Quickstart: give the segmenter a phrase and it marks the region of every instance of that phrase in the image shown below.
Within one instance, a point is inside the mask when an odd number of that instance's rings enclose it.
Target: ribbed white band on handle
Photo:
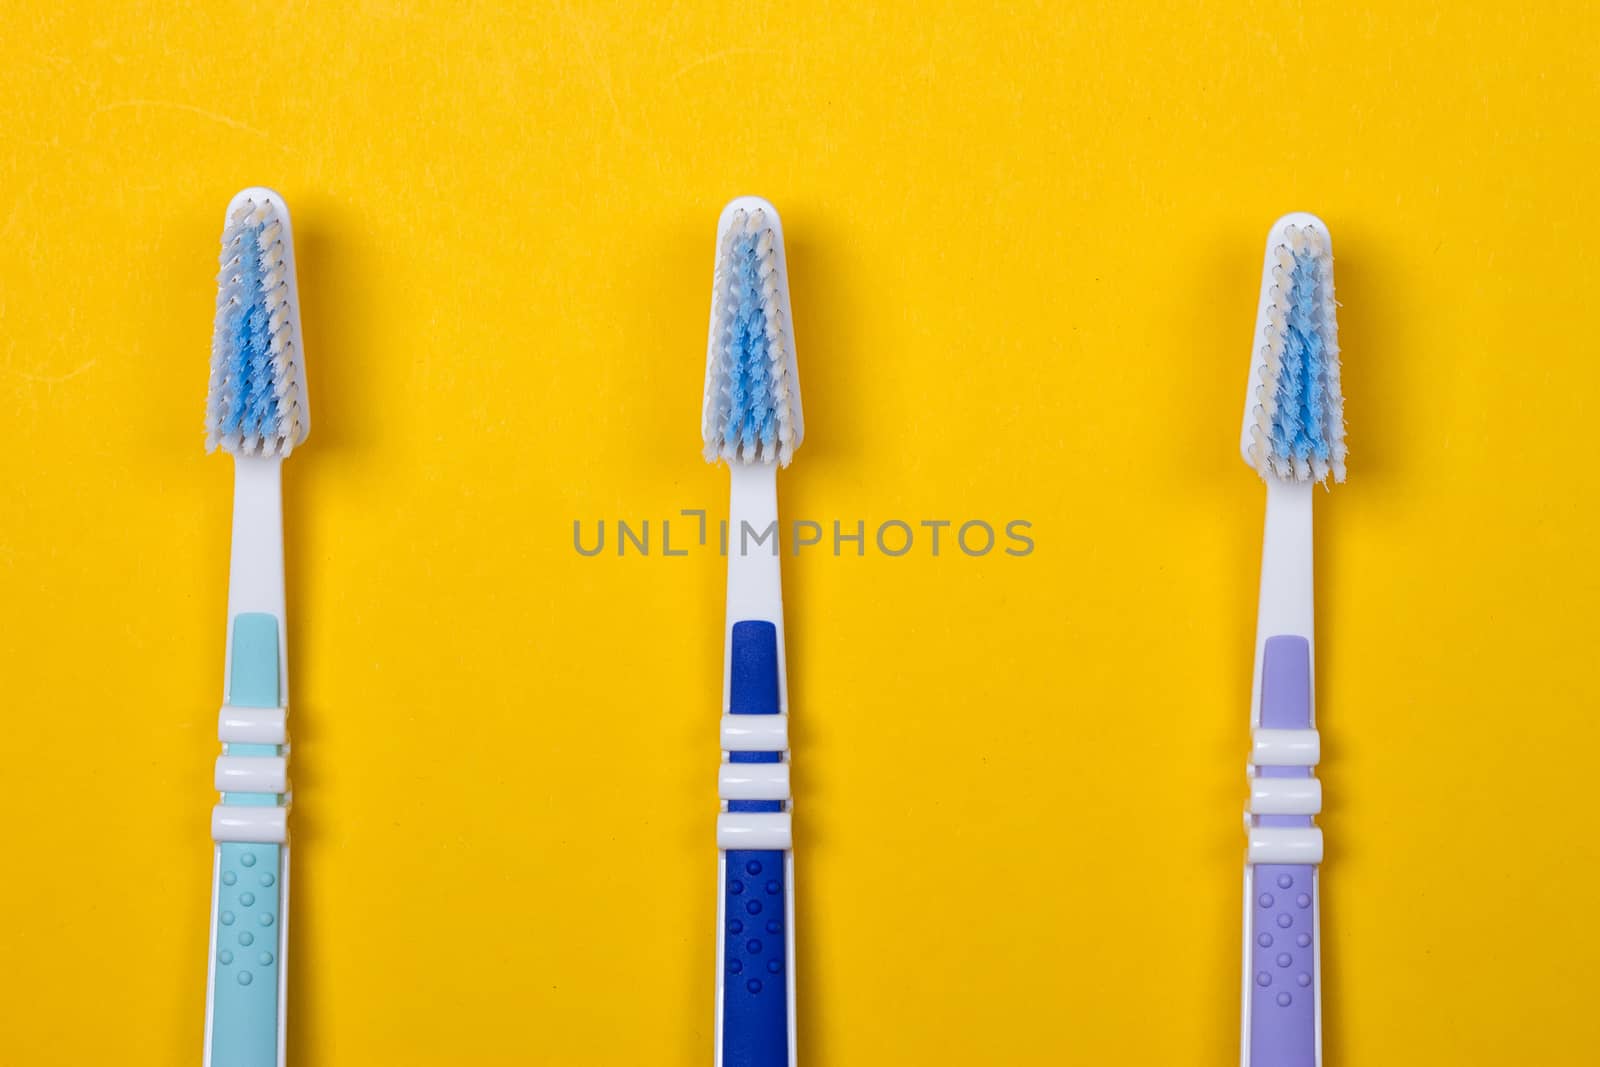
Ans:
[[[785,751],[788,747],[788,718],[787,714],[767,715],[723,715],[721,722],[721,747],[728,752],[764,752]]]
[[[790,812],[723,812],[718,815],[717,828],[717,844],[720,849],[787,850],[792,847],[791,818]]]
[[[1314,777],[1296,778],[1273,778],[1257,777],[1251,779],[1250,813],[1258,815],[1313,815],[1321,812],[1322,796],[1321,782]]]
[[[283,707],[263,708],[225,705],[219,710],[218,733],[220,741],[227,743],[266,744],[287,744],[286,723],[287,709]]]
[[[1248,831],[1247,861],[1251,864],[1298,864],[1311,865],[1320,864],[1323,858],[1323,836],[1319,827],[1251,827]]]
[[[211,834],[215,842],[281,843],[287,840],[287,808],[280,806],[255,806],[223,804],[213,807]]]
[[[283,793],[287,791],[287,760],[281,756],[271,756],[263,757],[222,755],[216,759],[214,779],[215,788],[220,792]]]
[[[1320,741],[1318,732],[1314,729],[1258,729],[1253,732],[1253,744],[1250,762],[1258,766],[1314,766],[1320,761]]]
[[[749,800],[787,800],[790,796],[790,775],[788,763],[729,763],[721,764],[718,783],[719,795],[722,799]]]

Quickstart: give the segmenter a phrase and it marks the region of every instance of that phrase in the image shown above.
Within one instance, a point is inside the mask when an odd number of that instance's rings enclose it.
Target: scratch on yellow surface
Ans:
[[[775,50],[769,49],[745,47],[728,47],[714,50],[688,61],[671,73],[667,80],[670,83],[676,83],[687,74],[707,65],[735,57],[752,56],[770,56],[778,54]]]
[[[188,113],[229,128],[265,138],[271,136],[268,132],[239,121],[227,115],[197,106],[176,101],[152,99],[130,99],[112,102],[92,109],[91,116],[104,114],[119,110],[156,108]]]
[[[92,369],[96,364],[98,360],[91,359],[69,371],[59,375],[39,375],[20,371],[19,376],[25,380],[49,385],[62,384]]]

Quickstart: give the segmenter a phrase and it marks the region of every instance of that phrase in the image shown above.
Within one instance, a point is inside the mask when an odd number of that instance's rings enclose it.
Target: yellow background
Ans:
[[[1236,1062],[1242,779],[1262,491],[1235,451],[1264,232],[1285,209],[1320,211],[1337,243],[1352,481],[1318,501],[1319,712],[1326,742],[1325,990],[1329,1065],[1584,1063],[1600,1040],[1595,832],[1596,368],[1596,17],[1582,5],[1039,5],[815,3],[721,4],[207,4],[14,8],[0,43],[0,446],[4,838],[0,872],[0,1061],[26,1065],[198,1063],[231,474],[200,434],[222,207],[240,186],[272,184],[294,209],[315,427],[286,468],[296,795],[291,1064],[706,1064],[711,1053],[716,735],[724,568],[716,555],[580,558],[572,520],[659,519],[696,506],[723,514],[727,474],[701,463],[697,435],[714,220],[734,193],[770,196],[786,221],[808,440],[780,485],[788,518],[1031,520],[1038,549],[1028,558],[806,554],[785,564],[798,795],[801,1050],[807,1064],[1231,1064]]]

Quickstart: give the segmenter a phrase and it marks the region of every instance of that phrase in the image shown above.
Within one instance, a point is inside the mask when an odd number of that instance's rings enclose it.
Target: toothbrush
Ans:
[[[717,822],[719,866],[715,1063],[720,1067],[786,1067],[796,1062],[794,955],[794,888],[787,722],[788,715],[777,526],[776,474],[801,443],[803,428],[782,231],[776,209],[758,197],[741,197],[730,202],[719,217],[703,414],[705,457],[729,464],[731,485],[727,541],[728,573],[719,788],[721,807]]]
[[[287,665],[280,470],[282,459],[306,438],[309,420],[289,214],[281,198],[269,189],[251,188],[239,193],[228,206],[224,226],[206,420],[208,452],[219,447],[234,456],[235,479],[224,693],[218,728],[222,751],[215,765],[215,788],[223,795],[211,818],[214,854],[204,1067],[282,1067],[285,1061],[285,985],[290,868],[286,818],[290,804],[286,723]]]
[[[1242,1034],[1241,1067],[1319,1067],[1321,1060],[1319,866],[1323,857],[1323,835],[1312,819],[1321,809],[1321,787],[1313,772],[1321,751],[1313,713],[1313,643],[1312,493],[1318,483],[1345,481],[1345,448],[1330,240],[1326,226],[1313,215],[1295,212],[1276,221],[1268,237],[1241,439],[1242,456],[1266,481],[1267,499],[1251,708],[1250,803],[1245,817],[1248,841],[1244,883]]]

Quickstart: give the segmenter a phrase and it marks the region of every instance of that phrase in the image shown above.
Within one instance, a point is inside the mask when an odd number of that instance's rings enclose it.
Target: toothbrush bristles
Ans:
[[[792,338],[787,319],[788,305],[780,247],[765,208],[734,210],[720,237],[713,291],[711,343],[708,358],[703,425],[706,459],[731,463],[788,465],[799,442],[797,394],[794,387]]]
[[[241,455],[287,456],[305,437],[307,426],[298,317],[289,270],[288,230],[277,204],[267,196],[241,196],[228,213],[223,234],[206,417],[207,447]]]
[[[1269,251],[1264,323],[1256,355],[1252,416],[1247,451],[1250,461],[1263,476],[1289,481],[1344,482],[1346,447],[1330,243],[1324,230],[1312,224],[1284,226],[1282,237]]]

